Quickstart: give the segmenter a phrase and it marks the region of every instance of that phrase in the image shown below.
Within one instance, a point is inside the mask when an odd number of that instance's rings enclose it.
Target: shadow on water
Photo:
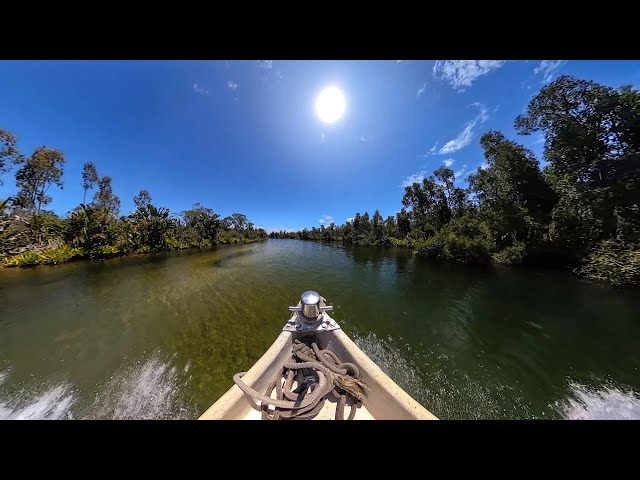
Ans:
[[[409,250],[273,239],[263,243],[87,262],[21,271],[0,272],[0,418],[194,418],[230,387],[232,374],[249,368],[273,342],[288,317],[287,305],[294,304],[303,290],[316,289],[335,307],[334,317],[363,350],[418,401],[443,418],[637,418],[639,382],[640,299],[630,293],[589,285],[554,271],[487,269],[452,264],[434,265],[414,257]]]

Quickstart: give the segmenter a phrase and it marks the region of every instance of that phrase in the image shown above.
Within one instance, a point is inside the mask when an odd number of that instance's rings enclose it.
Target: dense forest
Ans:
[[[44,146],[36,148],[30,156],[24,156],[17,148],[17,139],[10,131],[0,129],[0,178],[14,169],[17,192],[13,197],[0,201],[0,260],[3,266],[31,266],[41,264],[55,264],[81,258],[102,258],[125,254],[157,252],[230,243],[247,243],[266,239],[267,235],[264,229],[254,227],[244,214],[236,213],[221,219],[219,214],[197,203],[189,210],[174,215],[166,208],[153,205],[148,190],[142,190],[134,198],[136,210],[126,216],[119,216],[121,199],[113,193],[111,177],[99,175],[94,162],[85,162],[82,173],[83,201],[64,218],[44,209],[53,199],[48,193],[52,187],[63,188],[62,178],[65,159],[62,151]],[[93,194],[93,199],[87,203],[87,194]]]
[[[628,86],[615,89],[589,81],[562,76],[542,89],[528,104],[526,112],[515,119],[515,129],[521,135],[544,134],[544,168],[540,170],[539,161],[531,151],[497,131],[488,131],[480,139],[485,159],[484,165],[468,178],[468,188],[456,188],[454,172],[444,166],[435,170],[432,176],[405,188],[400,212],[384,219],[376,209],[374,215],[356,213],[353,219],[342,225],[332,224],[298,232],[273,232],[270,238],[296,238],[304,240],[336,240],[365,245],[404,246],[414,248],[417,254],[435,260],[508,264],[535,263],[570,267],[587,278],[617,285],[640,284],[640,91]]]

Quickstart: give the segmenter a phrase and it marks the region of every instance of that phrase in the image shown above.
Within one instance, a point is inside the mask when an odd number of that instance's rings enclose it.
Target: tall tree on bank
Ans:
[[[554,207],[549,237],[561,248],[582,253],[597,241],[616,238],[637,243],[640,236],[640,91],[627,87],[615,89],[586,80],[579,80],[569,76],[562,76],[542,89],[530,102],[525,114],[517,117],[515,127],[522,134],[541,132],[545,135],[544,155],[550,164],[545,172],[559,198],[558,204]]]
[[[16,184],[18,188],[17,200],[17,204],[24,208],[32,210],[35,209],[35,213],[39,214],[43,205],[48,205],[51,201],[51,197],[46,194],[51,185],[55,185],[62,189],[63,185],[62,178],[65,159],[63,153],[59,150],[49,148],[43,146],[37,148],[31,156],[27,158],[20,158],[17,162],[24,165],[16,172]]]
[[[83,204],[86,204],[86,195],[87,191],[92,189],[97,183],[99,179],[96,167],[93,162],[89,161],[84,164],[82,174],[83,184],[82,182],[83,190]]]
[[[11,132],[0,128],[0,185],[2,185],[2,174],[9,172],[12,166],[17,163],[21,156],[16,147],[17,139]]]
[[[140,208],[144,209],[151,204],[152,200],[149,191],[143,188],[134,198],[134,203],[137,209],[141,209]]]
[[[112,188],[112,179],[108,176],[98,179],[98,190],[94,197],[94,203],[96,206],[105,210],[113,216],[117,216],[120,208],[120,198],[114,194]]]
[[[489,225],[495,242],[499,249],[511,246],[519,241],[531,244],[538,242],[542,239],[544,226],[549,222],[550,214],[555,202],[555,196],[550,187],[544,180],[536,158],[531,151],[512,141],[507,140],[501,132],[491,131],[482,136],[480,142],[485,151],[486,168],[479,168],[476,173],[469,177],[470,191],[475,194],[481,216]]]

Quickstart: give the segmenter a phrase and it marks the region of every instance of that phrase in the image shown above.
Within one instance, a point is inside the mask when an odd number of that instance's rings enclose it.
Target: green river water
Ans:
[[[191,251],[75,263],[26,270],[8,269],[0,270],[0,418],[196,418],[231,386],[233,373],[248,369],[272,343],[289,316],[287,306],[296,304],[303,290],[316,289],[336,308],[332,315],[357,344],[407,392],[440,418],[640,418],[640,294],[590,285],[562,272],[502,269],[480,269],[456,265],[435,266],[414,258],[409,250],[270,239],[263,243],[222,247],[206,252]]]

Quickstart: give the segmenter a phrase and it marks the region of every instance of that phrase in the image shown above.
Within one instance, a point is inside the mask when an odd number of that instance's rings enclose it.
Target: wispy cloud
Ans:
[[[363,143],[367,143],[373,140],[375,138],[372,136],[366,136],[362,135],[359,139],[359,141]]]
[[[467,164],[463,164],[459,171],[454,172],[455,178],[456,178],[455,183],[458,183],[465,180],[467,175],[472,172],[470,171],[472,170],[467,170]]]
[[[284,77],[280,69],[274,66],[273,60],[258,60],[256,63],[258,69],[262,71],[263,82],[270,83],[277,86]]]
[[[333,217],[329,215],[325,214],[323,214],[319,220],[319,223],[328,225],[332,223],[335,223]]]
[[[447,81],[457,92],[463,92],[466,88],[471,87],[473,83],[476,79],[489,73],[503,66],[505,62],[504,60],[439,60],[434,63],[433,72],[434,77]]]
[[[539,134],[539,135],[535,140],[533,143],[536,144],[544,143],[545,142],[545,138],[544,134]]]
[[[436,152],[438,144],[437,140],[436,143],[430,148],[428,153],[431,154],[437,153]]]
[[[346,220],[346,222],[350,222],[354,220],[355,217],[348,217]]]
[[[479,114],[472,120],[466,124],[462,131],[453,139],[449,141],[440,149],[439,154],[446,154],[458,151],[470,144],[473,138],[473,132],[476,125],[481,124],[487,121],[489,117],[487,108],[479,103],[477,102],[468,106],[477,106],[480,110]]]
[[[232,81],[233,80],[229,80],[227,84],[228,87],[231,91],[235,92],[238,87],[238,85],[237,83]]]
[[[403,187],[407,187],[413,185],[413,183],[422,183],[422,182],[425,177],[427,172],[424,170],[422,170],[418,172],[405,178],[402,182],[401,186]]]
[[[401,63],[406,63],[409,61],[407,60],[396,60],[396,63],[400,64]]]
[[[542,74],[542,83],[549,83],[553,78],[556,73],[566,62],[565,60],[543,60],[534,70],[534,74]]]
[[[193,85],[193,89],[196,94],[204,95],[208,95],[209,91],[204,86],[197,84],[199,83],[194,83]]]
[[[326,143],[326,136],[324,132],[321,132],[320,135],[321,141],[322,143]]]
[[[417,96],[421,96],[425,94],[427,84],[426,80],[423,85],[417,92]]]
[[[443,161],[446,167],[449,167],[455,163],[455,160],[450,158]]]

